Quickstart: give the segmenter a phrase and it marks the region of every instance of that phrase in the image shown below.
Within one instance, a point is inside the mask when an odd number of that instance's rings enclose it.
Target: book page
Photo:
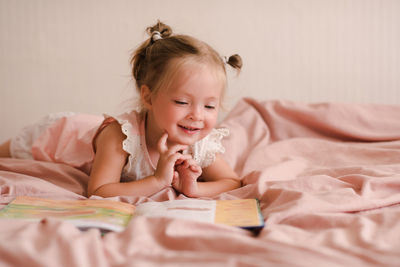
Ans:
[[[214,222],[216,205],[216,201],[213,200],[186,199],[182,200],[175,200],[160,202],[148,202],[139,204],[136,208],[134,216],[162,217],[177,218],[186,219],[204,222]]]
[[[19,196],[0,211],[0,219],[22,219],[34,221],[38,221],[46,217],[50,217],[68,221],[81,228],[88,228],[93,227],[117,231],[122,231],[130,220],[135,209],[135,206],[125,203],[108,200],[56,200],[23,196]]]
[[[259,226],[263,224],[263,221],[260,214],[259,209],[258,203],[256,199],[238,199],[234,200],[217,200],[215,223],[230,225],[232,226],[249,227]]]

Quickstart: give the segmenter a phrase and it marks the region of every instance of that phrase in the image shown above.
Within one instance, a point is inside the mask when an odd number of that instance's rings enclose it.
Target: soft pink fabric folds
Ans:
[[[49,127],[32,145],[32,155],[34,159],[42,161],[47,161],[63,163],[80,169],[88,173],[89,173],[94,156],[92,141],[96,133],[96,132],[104,118],[100,116],[96,116],[87,114],[76,114],[69,117],[64,117],[58,120]]]
[[[221,124],[231,129],[231,136],[223,142],[226,148],[225,157],[243,179],[244,187],[215,197],[219,199],[256,197],[260,199],[262,212],[266,220],[266,226],[257,237],[249,232],[238,228],[166,218],[135,218],[123,233],[107,233],[103,238],[95,228],[87,232],[81,232],[68,223],[49,218],[39,223],[15,221],[11,224],[0,220],[0,265],[11,266],[27,265],[32,266],[400,266],[400,106],[327,103],[311,104],[282,101],[257,101],[253,99],[242,99]],[[88,177],[86,173],[65,164],[13,159],[0,159],[0,202],[4,205],[18,195],[28,195],[55,198],[74,199],[83,198]],[[168,188],[149,198],[122,196],[115,199],[131,203],[184,198]]]

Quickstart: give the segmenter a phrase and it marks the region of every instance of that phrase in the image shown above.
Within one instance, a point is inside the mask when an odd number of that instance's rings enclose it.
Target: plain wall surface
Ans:
[[[238,53],[243,57],[244,65],[241,74],[236,78],[233,71],[229,71],[229,86],[225,103],[228,110],[244,95],[261,99],[282,99],[305,102],[339,102],[400,104],[400,1],[394,0],[209,0],[198,1],[190,0],[149,0],[145,1],[119,0],[0,0],[0,108],[1,120],[0,143],[16,133],[20,128],[48,113],[62,111],[71,111],[97,114],[122,112],[135,89],[130,73],[130,54],[146,37],[145,28],[155,23],[158,19],[170,25],[175,32],[191,35],[207,42],[224,56]]]

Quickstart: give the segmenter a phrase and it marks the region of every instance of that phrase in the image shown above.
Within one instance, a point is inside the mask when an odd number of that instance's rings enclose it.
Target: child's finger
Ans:
[[[193,172],[201,172],[202,171],[200,166],[196,165],[191,165],[190,168]]]
[[[189,167],[189,163],[188,160],[187,161],[186,159],[182,165],[184,168],[188,168]]]
[[[190,168],[191,171],[196,172],[200,172],[201,170],[201,168],[193,158],[189,158],[191,159],[186,160],[184,164],[184,165],[186,168]]]
[[[182,161],[182,162],[188,158],[188,155],[183,155],[179,153],[174,153],[176,154],[168,155],[165,159],[162,168],[166,168],[172,170],[176,167],[177,167],[182,165],[178,165],[175,163],[179,160]]]
[[[175,153],[179,153],[183,154],[183,151],[187,149],[188,146],[186,145],[182,145],[176,144],[178,145],[174,145],[169,148],[169,152],[172,154]]]
[[[169,160],[171,160],[174,164],[174,166],[181,164],[185,161],[191,158],[191,155],[187,154],[184,154],[177,153],[170,155]],[[178,164],[177,163],[177,162],[181,162]]]
[[[186,162],[186,167],[193,166],[193,165],[197,165],[196,161],[192,158],[191,158],[187,160],[186,160],[185,164]]]
[[[179,165],[183,163],[181,162],[184,162],[184,160],[179,158],[175,163],[175,165]]]
[[[168,151],[167,141],[168,137],[168,133],[166,131],[159,140],[157,146],[159,153],[166,153],[164,152]]]
[[[172,183],[175,187],[176,184],[178,184],[179,177],[179,173],[176,171],[174,171]]]

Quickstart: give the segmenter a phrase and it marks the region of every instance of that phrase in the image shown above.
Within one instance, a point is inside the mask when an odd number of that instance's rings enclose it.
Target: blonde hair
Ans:
[[[240,56],[236,54],[231,56],[225,60],[210,46],[204,42],[187,35],[176,35],[172,33],[172,29],[167,25],[159,21],[155,25],[147,28],[146,31],[150,37],[139,46],[134,52],[131,59],[132,70],[132,74],[135,80],[136,88],[140,94],[141,85],[148,86],[152,94],[156,94],[161,87],[166,87],[169,83],[169,81],[184,63],[193,61],[201,63],[205,63],[216,68],[217,74],[222,76],[225,88],[226,81],[226,74],[225,63],[240,71],[242,65],[242,61]]]

